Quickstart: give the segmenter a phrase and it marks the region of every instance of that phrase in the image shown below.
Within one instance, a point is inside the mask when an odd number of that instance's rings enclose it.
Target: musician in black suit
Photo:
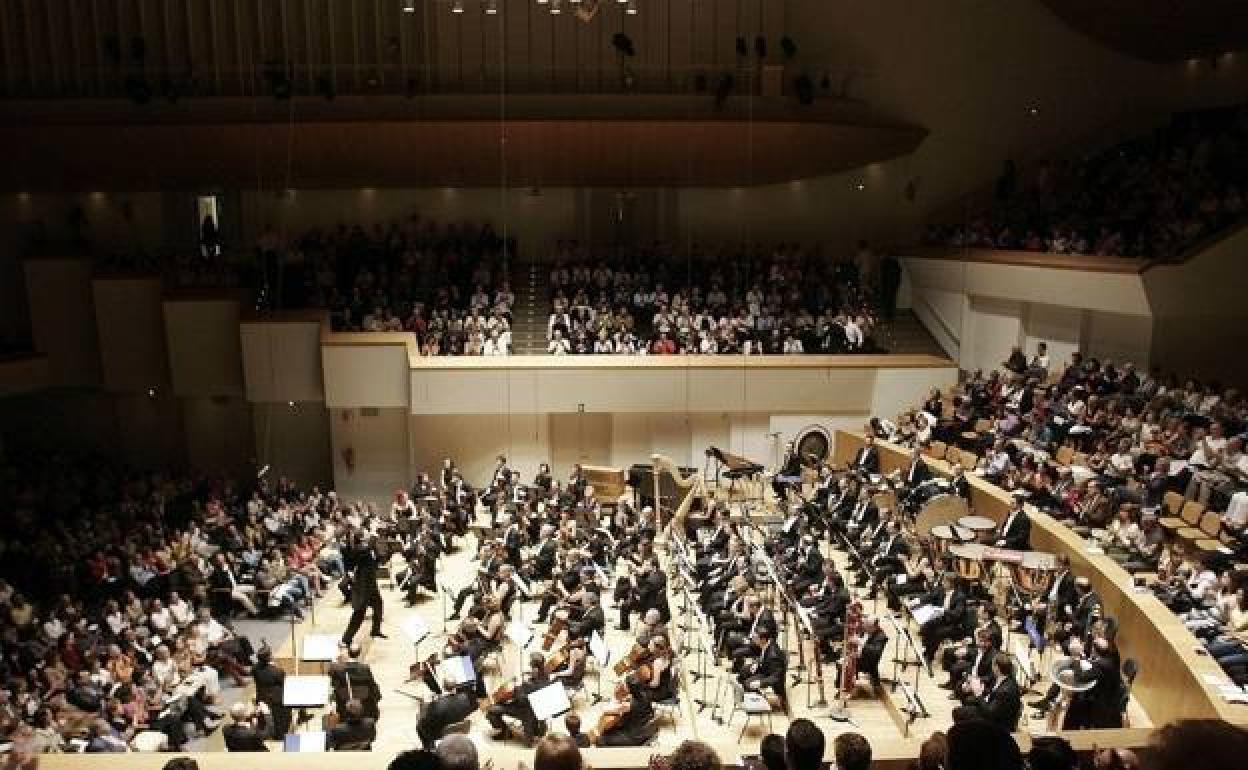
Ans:
[[[760,652],[755,640],[759,629],[765,629],[771,638],[775,637],[777,626],[774,616],[771,610],[763,606],[759,595],[750,593],[744,597],[744,616],[734,617],[726,627],[725,645],[730,652],[734,671],[740,671],[745,661],[750,658],[757,658]]]
[[[824,571],[824,558],[812,535],[803,536],[802,544],[797,551],[797,560],[792,571],[790,584],[795,595],[803,593],[822,579]]]
[[[264,731],[255,716],[245,703],[234,703],[231,709],[231,723],[223,728],[222,732],[227,752],[267,752],[268,749],[264,742]]]
[[[759,691],[770,689],[777,695],[783,698],[785,694],[785,674],[787,663],[786,654],[778,648],[774,641],[774,635],[771,628],[761,625],[755,630],[753,643],[758,650],[757,656],[750,662],[743,666],[738,676],[739,681],[749,690]]]
[[[596,592],[591,591],[585,593],[586,608],[580,618],[569,622],[568,630],[568,639],[588,639],[594,630],[601,633],[605,625],[605,614],[600,605],[600,595]]]
[[[942,584],[940,601],[938,605],[941,609],[940,613],[923,624],[920,629],[920,635],[924,648],[924,656],[928,663],[932,662],[941,642],[947,639],[956,638],[961,635],[965,620],[967,598],[958,578],[952,574],[946,574]]]
[[[951,482],[954,492],[958,496],[969,502],[971,499],[971,489],[969,481],[966,477],[964,468],[959,463],[955,463],[952,469],[953,475]]]
[[[540,653],[530,654],[528,680],[515,687],[512,696],[504,702],[496,703],[487,709],[486,718],[496,731],[494,740],[506,740],[512,733],[504,720],[505,716],[520,721],[525,739],[530,742],[538,735],[541,726],[528,699],[529,694],[541,689],[549,684],[549,678],[545,670],[545,657]]]
[[[831,529],[844,533],[855,535],[874,526],[879,518],[879,509],[872,500],[871,488],[864,484],[859,491],[857,500],[847,508],[844,515],[831,521]],[[838,546],[839,542],[834,540],[833,544]]]
[[[850,468],[870,474],[878,474],[880,467],[879,451],[875,444],[875,436],[869,432],[864,437],[864,445],[858,450]]]
[[[360,701],[353,699],[346,703],[345,716],[341,722],[328,731],[326,738],[326,748],[335,751],[369,751],[376,736],[376,725],[375,720],[364,715],[364,708]]]
[[[417,724],[417,733],[424,747],[432,750],[435,744],[442,736],[446,728],[467,718],[477,711],[479,706],[471,685],[455,689],[447,679],[442,685],[442,693],[424,706]]]
[[[897,521],[890,519],[887,523],[881,539],[873,555],[869,557],[872,594],[893,575],[904,571],[904,559],[910,554],[910,550],[900,532]],[[867,572],[865,569],[860,577],[859,586],[866,585]]]
[[[620,603],[620,621],[619,630],[629,631],[631,612],[635,611],[643,615],[650,609],[658,609],[665,622],[668,616],[666,592],[667,586],[667,576],[658,566],[657,561],[652,558],[643,560],[639,573],[631,578],[629,596]]]
[[[796,452],[794,443],[791,441],[786,444],[786,455],[778,473],[773,477],[772,486],[777,501],[783,505],[786,501],[789,488],[793,485],[800,485],[801,481],[802,463],[800,455]]]
[[[1097,628],[1093,631],[1086,661],[1074,668],[1074,679],[1076,683],[1095,682],[1091,689],[1075,694],[1066,715],[1062,729],[1113,729],[1122,727],[1123,685],[1120,669],[1120,655],[1110,635],[1105,632],[1103,624],[1097,624]]]
[[[369,665],[359,660],[363,650],[357,645],[353,644],[330,666],[328,671],[335,701],[340,713],[344,713],[347,704],[354,699],[360,702],[364,710],[364,715],[375,720],[379,718],[379,703],[381,699],[381,692]]]
[[[997,533],[997,538],[995,543],[997,547],[1023,551],[1030,550],[1030,538],[1031,524],[1030,519],[1023,506],[1023,498],[1017,495],[1013,499],[1013,503],[1011,509],[999,527]]]
[[[388,638],[382,631],[382,621],[384,609],[383,601],[377,581],[377,571],[383,559],[376,544],[367,540],[363,535],[356,533],[353,547],[349,549],[346,560],[348,569],[352,570],[350,599],[353,609],[349,622],[341,641],[344,646],[350,646],[355,635],[362,626],[366,612],[372,608],[372,627],[370,635],[379,638]]]
[[[913,450],[908,464],[902,475],[903,481],[907,487],[912,489],[930,478],[930,471],[922,455],[922,448],[917,446]]]
[[[986,681],[991,680],[993,673],[993,661],[1000,653],[999,640],[995,644],[991,628],[980,626],[975,633],[975,644],[965,655],[947,663],[946,668],[949,675],[949,681],[940,685],[954,691],[954,697],[970,695],[969,680],[977,678]]]
[[[1046,592],[1022,606],[1022,624],[1033,645],[1039,652],[1043,653],[1047,644],[1046,627],[1054,623],[1060,627],[1073,617],[1074,609],[1078,602],[1074,575],[1071,571],[1068,554],[1059,554],[1056,558],[1056,572]]]
[[[1007,732],[1015,731],[1022,712],[1021,692],[1014,676],[1014,664],[1007,655],[997,655],[993,662],[993,677],[990,685],[988,679],[982,678],[970,680],[971,696],[964,704],[980,718],[997,725]]]
[[[271,649],[265,644],[257,653],[257,664],[251,669],[257,701],[266,705],[273,718],[273,736],[282,736],[289,732],[291,720],[291,709],[284,705],[284,683],[286,675],[282,669],[273,664]]]
[[[888,637],[879,625],[878,618],[869,617],[864,620],[864,636],[860,645],[857,670],[868,675],[873,685],[877,685],[880,680],[878,668],[888,641]]]

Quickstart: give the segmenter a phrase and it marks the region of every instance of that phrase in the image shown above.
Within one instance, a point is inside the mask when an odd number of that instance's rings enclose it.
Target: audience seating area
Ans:
[[[1051,372],[1015,361],[1015,371],[976,373],[949,397],[934,391],[921,407],[899,418],[897,426],[882,421],[877,435],[920,444],[927,455],[956,462],[1005,489],[1015,491],[1078,532],[1152,587],[1162,601],[1179,615],[1236,684],[1248,684],[1248,455],[1243,451],[1248,429],[1248,403],[1236,389],[1137,372],[1128,364],[1120,367],[1076,354],[1067,368]]]
[[[547,351],[552,354],[776,354],[877,352],[872,333],[879,315],[875,280],[863,280],[858,264],[849,260],[828,261],[817,249],[782,243],[766,250],[761,246],[733,251],[705,252],[698,249],[684,258],[669,244],[657,243],[649,248],[611,258],[593,256],[573,243],[560,244],[549,278],[550,310],[546,327]]]
[[[996,184],[992,205],[963,222],[930,226],[926,238],[929,243],[961,247],[1166,259],[1176,258],[1197,243],[1243,221],[1248,209],[1248,105],[1239,107],[1180,114],[1149,135],[1126,141],[1082,158],[1041,163],[1022,171],[1012,162],[1007,163]]]

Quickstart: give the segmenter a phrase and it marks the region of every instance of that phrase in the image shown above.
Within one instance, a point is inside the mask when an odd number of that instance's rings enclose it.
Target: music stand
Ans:
[[[538,690],[529,693],[527,697],[535,716],[538,721],[545,722],[570,711],[572,706],[565,687],[562,682],[554,682]]]
[[[302,733],[290,733],[284,736],[283,749],[284,753],[323,753],[327,751],[327,733],[323,731],[311,731]]]
[[[306,662],[312,662],[321,664],[321,673],[324,673],[324,665],[333,661],[338,654],[338,638],[331,634],[305,634],[298,660]]]

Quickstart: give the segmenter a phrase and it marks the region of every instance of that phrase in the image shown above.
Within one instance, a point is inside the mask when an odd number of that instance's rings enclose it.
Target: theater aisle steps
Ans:
[[[944,351],[919,318],[910,309],[898,309],[892,322],[884,323],[880,329],[880,344],[891,353],[900,354],[925,354],[944,357]]]
[[[548,313],[548,305],[546,284],[548,275],[541,265],[536,263],[518,263],[513,270],[513,285],[516,296],[516,305],[513,311],[513,353],[518,354],[540,354],[546,352],[545,326]]]

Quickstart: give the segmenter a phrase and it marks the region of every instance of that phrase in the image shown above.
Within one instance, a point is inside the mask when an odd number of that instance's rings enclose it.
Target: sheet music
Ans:
[[[322,753],[327,751],[327,733],[323,731],[311,731],[313,732],[291,733],[284,736],[284,751],[288,753]]]
[[[543,721],[560,716],[571,709],[571,703],[566,690],[562,682],[556,682],[530,693],[527,697],[530,705],[537,719]]]
[[[606,667],[610,658],[610,651],[605,641],[599,631],[595,630],[591,635],[588,646],[591,654],[600,667]]]
[[[311,675],[307,676],[287,676],[284,681],[283,690],[283,705],[294,707],[315,707],[324,706],[328,701],[330,686],[330,680],[328,676]]]
[[[442,678],[449,680],[455,686],[476,681],[476,674],[471,659],[467,655],[444,659],[439,666]]]
[[[430,629],[420,616],[416,615],[412,615],[401,624],[401,629],[411,640],[414,644],[418,644],[429,635]]]
[[[531,642],[535,634],[534,630],[530,627],[520,622],[513,621],[504,630],[505,635],[515,643],[518,647],[525,648]]]
[[[331,634],[307,634],[302,641],[301,660],[314,662],[331,661],[336,657],[338,648],[338,638]]]

